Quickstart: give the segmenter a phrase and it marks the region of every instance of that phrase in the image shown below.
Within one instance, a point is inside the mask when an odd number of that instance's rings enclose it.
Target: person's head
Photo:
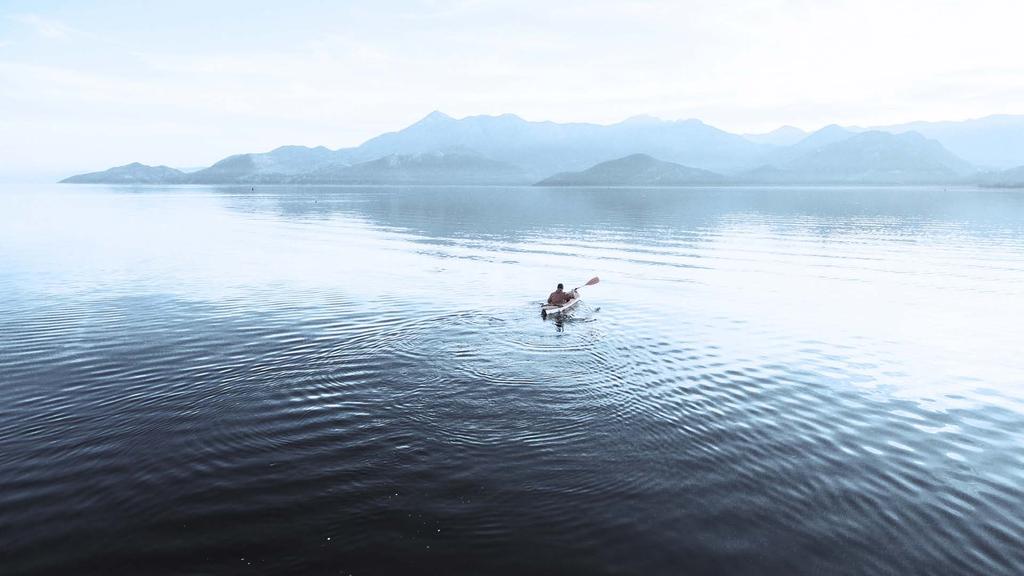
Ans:
[[[559,283],[557,286],[557,290],[563,290],[563,288],[564,288],[562,283]]]

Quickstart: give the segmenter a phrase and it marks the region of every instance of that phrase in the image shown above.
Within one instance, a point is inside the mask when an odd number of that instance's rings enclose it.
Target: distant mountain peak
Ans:
[[[847,139],[857,133],[836,124],[830,124],[811,133],[794,145],[793,148],[801,151],[807,149],[820,147]]]
[[[286,152],[298,152],[313,151],[318,152],[329,151],[329,149],[322,145],[314,147],[310,147],[302,145],[282,145],[270,151],[270,154]]]
[[[976,165],[989,169],[1008,168],[1024,164],[1024,115],[996,114],[979,118],[957,121],[918,121],[886,126],[875,126],[871,128],[894,133],[900,133],[910,130],[918,132],[926,138],[937,140],[951,152]]]
[[[787,146],[795,144],[806,137],[809,134],[800,129],[790,125],[783,125],[769,132],[763,133],[751,133],[743,134],[743,137],[750,141],[761,144],[767,144],[775,146]]]
[[[835,123],[829,124],[811,133],[811,135],[820,134],[852,134],[854,132]]]
[[[432,123],[450,121],[454,120],[454,118],[438,110],[434,110],[428,114],[418,122],[416,124]]]
[[[184,172],[165,166],[149,166],[138,162],[134,162],[129,164],[108,169],[104,171],[77,175],[60,181],[66,183],[175,183],[185,176]]]
[[[792,148],[791,152],[801,151],[781,159],[773,166],[778,169],[772,173],[761,171],[749,171],[747,176],[764,179],[767,175],[790,182],[907,183],[948,182],[967,175],[973,170],[971,166],[945,149],[938,141],[928,139],[915,132],[896,134],[875,130],[852,132],[834,125],[820,130]]]
[[[471,125],[499,125],[510,126],[528,123],[526,120],[514,113],[504,113],[498,115],[482,114],[465,117],[461,119],[455,119],[454,122],[463,123]]]
[[[708,171],[660,160],[644,153],[637,153],[627,156],[599,163],[585,170],[577,172],[563,172],[538,182],[538,186],[685,186],[721,183],[724,179],[721,175]]]
[[[663,122],[663,120],[652,115],[646,114],[641,114],[629,117],[622,121],[621,124],[636,124],[640,125],[651,124],[657,124]]]
[[[636,153],[617,159],[608,161],[601,164],[606,164],[610,162],[625,163],[630,163],[634,164],[641,163],[660,163],[661,161],[646,153]]]

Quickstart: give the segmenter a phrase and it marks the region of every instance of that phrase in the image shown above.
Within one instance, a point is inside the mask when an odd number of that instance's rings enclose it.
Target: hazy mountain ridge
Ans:
[[[188,174],[186,179],[192,183],[273,183],[287,181],[289,176],[310,172],[335,161],[339,154],[322,146],[313,148],[301,146],[283,146],[266,153],[249,153],[230,156],[205,169]]]
[[[97,183],[112,184],[125,183],[148,184],[178,183],[184,179],[186,173],[167,166],[150,166],[135,162],[127,165],[115,167],[102,171],[77,175],[61,180],[61,183]]]
[[[812,153],[828,145],[848,139],[857,134],[852,130],[833,124],[822,128],[805,136],[791,145],[778,147],[769,152],[764,163],[769,166],[780,166],[807,154]]]
[[[1024,188],[1024,166],[1017,167],[1002,171],[990,172],[982,174],[980,178],[981,186],[1001,188]]]
[[[695,120],[664,121],[648,117],[634,117],[613,125],[579,123],[531,122],[509,113],[498,116],[472,116],[458,120],[439,112],[433,112],[422,120],[402,130],[373,138],[351,152],[364,159],[392,154],[422,153],[454,147],[471,150],[482,156],[520,166],[536,180],[558,172],[585,169],[595,163],[636,153],[645,153],[665,159],[703,168],[738,168],[766,154],[764,147]]]
[[[776,146],[789,146],[794,144],[807,137],[808,133],[798,128],[786,125],[766,133],[754,134],[750,133],[741,135],[752,143],[765,144]]]
[[[656,159],[646,154],[635,154],[626,157],[603,162],[579,172],[564,172],[538,182],[537,186],[587,186],[600,185],[623,186],[678,186],[708,184],[722,184],[725,180],[724,176],[716,173]]]
[[[621,185],[680,186],[706,184],[884,184],[958,183],[974,172],[972,166],[943,148],[939,143],[912,132],[896,135],[878,131],[854,132],[832,125],[810,135],[798,143],[779,151],[769,163],[728,177],[655,159],[646,155],[635,155],[601,163],[581,172],[562,173],[541,181],[538,185],[592,186],[599,185]]]
[[[898,134],[876,131],[857,133],[842,137],[835,129],[829,138],[820,138],[806,146],[802,153],[782,157],[778,161],[740,175],[736,179],[753,182],[804,183],[859,183],[870,184],[953,183],[975,172],[970,164],[952,154],[938,143],[913,132]],[[793,147],[794,149],[816,136],[811,134],[808,139]],[[828,143],[817,145],[830,139]]]
[[[1012,115],[1002,114],[961,121],[915,122],[894,125],[873,127],[872,129],[895,133],[914,131],[943,144],[948,150],[967,161],[980,167],[1005,169],[1024,165],[1024,115]]]
[[[946,149],[941,142],[910,132],[897,133],[831,125],[806,135],[797,128],[784,127],[766,134],[741,136],[720,130],[697,120],[667,121],[640,115],[612,125],[580,123],[531,122],[512,114],[455,118],[436,111],[404,129],[379,135],[357,147],[332,150],[323,147],[283,146],[269,152],[233,155],[197,172],[186,173],[164,166],[154,167],[134,164],[68,178],[65,182],[164,184],[349,183],[525,184],[588,170],[610,160],[641,154],[687,168],[723,174],[726,182],[745,183],[859,182],[874,183],[982,182],[980,176],[971,180],[975,168]],[[1015,137],[1012,127],[1019,125],[1024,140],[1024,116],[1003,116],[962,123],[919,123],[929,130],[952,134],[958,126],[969,132],[996,125],[1008,138]],[[1002,156],[1007,159],[1018,152],[1013,149]]]
[[[289,183],[389,184],[446,184],[454,181],[463,184],[505,184],[522,183],[526,181],[525,173],[517,166],[471,154],[456,152],[432,152],[413,154],[391,154],[377,159],[350,165],[338,164],[324,166],[312,172],[289,178]]]

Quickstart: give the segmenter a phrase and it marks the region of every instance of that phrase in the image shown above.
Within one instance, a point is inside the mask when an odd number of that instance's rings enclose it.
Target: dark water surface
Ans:
[[[259,188],[45,186],[0,190],[0,573],[279,574],[1022,574],[1024,568],[1024,192],[926,189],[803,189]],[[537,304],[558,281],[576,285],[601,276],[571,319],[541,320]]]

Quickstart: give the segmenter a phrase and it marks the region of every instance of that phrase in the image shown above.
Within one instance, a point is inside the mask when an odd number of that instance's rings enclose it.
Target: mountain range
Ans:
[[[1024,166],[1024,116],[994,116],[961,122],[924,122],[873,128],[828,126],[810,134],[789,126],[764,134],[732,134],[696,120],[668,121],[642,115],[611,125],[527,121],[513,114],[454,118],[436,111],[404,129],[377,136],[356,147],[333,150],[324,147],[284,146],[268,152],[236,154],[194,172],[136,163],[64,179],[72,183],[159,184],[471,184],[644,185],[834,183],[858,184],[975,183],[989,185],[1014,181],[1013,167]]]

